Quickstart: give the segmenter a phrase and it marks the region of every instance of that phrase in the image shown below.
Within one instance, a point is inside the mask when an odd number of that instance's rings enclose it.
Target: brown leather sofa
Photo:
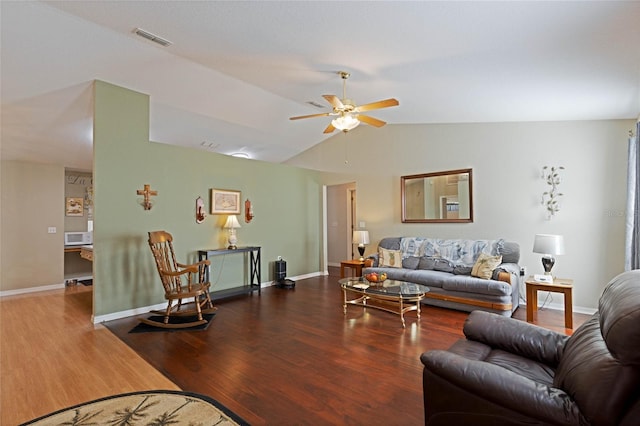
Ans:
[[[482,311],[475,311],[470,314],[463,327],[466,338],[457,342],[447,351],[435,350],[422,353],[425,425],[640,425],[640,270],[620,274],[608,284],[599,301],[599,310],[569,337],[522,321]]]

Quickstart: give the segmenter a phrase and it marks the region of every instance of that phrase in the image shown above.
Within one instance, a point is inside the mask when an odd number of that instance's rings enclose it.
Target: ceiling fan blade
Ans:
[[[328,113],[323,113],[307,115],[301,116],[291,117],[288,119],[293,120],[304,119],[309,118],[327,116],[331,114],[332,113],[326,112]]]
[[[332,105],[334,109],[341,110],[345,108],[343,103],[342,102],[337,96],[333,95],[323,95],[324,98]]]
[[[330,123],[325,129],[323,133],[328,134],[328,133],[332,133],[335,129],[335,127]]]
[[[383,100],[367,104],[361,105],[355,108],[354,111],[357,112],[369,111],[371,110],[385,108],[399,105],[399,102],[393,98]]]
[[[377,127],[381,127],[383,126],[387,123],[383,121],[366,115],[360,114],[358,114],[357,118],[361,121],[372,126]]]

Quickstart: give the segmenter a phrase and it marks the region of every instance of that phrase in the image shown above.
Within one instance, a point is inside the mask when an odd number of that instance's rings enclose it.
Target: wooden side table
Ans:
[[[569,279],[555,278],[553,283],[546,283],[535,281],[533,277],[529,277],[525,282],[526,286],[526,295],[527,299],[526,303],[527,315],[527,322],[533,322],[533,314],[538,308],[538,302],[537,291],[546,291],[560,293],[564,294],[565,328],[573,329],[572,308],[572,296],[573,280]]]
[[[355,259],[353,260],[349,260],[341,261],[340,267],[341,269],[340,270],[341,278],[345,278],[344,270],[345,268],[349,268],[355,271],[356,277],[358,277],[362,276],[362,269],[364,265],[364,261],[360,261],[360,260]]]

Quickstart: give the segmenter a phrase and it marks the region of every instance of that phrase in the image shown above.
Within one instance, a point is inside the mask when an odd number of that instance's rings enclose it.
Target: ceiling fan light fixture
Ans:
[[[355,116],[349,113],[342,114],[331,122],[334,128],[346,132],[352,130],[358,126],[360,122]]]

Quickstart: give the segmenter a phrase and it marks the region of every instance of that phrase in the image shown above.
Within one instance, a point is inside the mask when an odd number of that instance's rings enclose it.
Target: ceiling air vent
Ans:
[[[325,106],[318,103],[314,101],[307,101],[306,103],[316,108],[321,109],[325,109]]]
[[[199,145],[208,150],[213,151],[217,150],[221,145],[218,143],[207,141],[202,141]]]
[[[140,28],[136,28],[133,32],[137,35],[147,39],[151,41],[161,45],[164,47],[170,46],[173,43],[163,38],[151,33],[144,30]]]

